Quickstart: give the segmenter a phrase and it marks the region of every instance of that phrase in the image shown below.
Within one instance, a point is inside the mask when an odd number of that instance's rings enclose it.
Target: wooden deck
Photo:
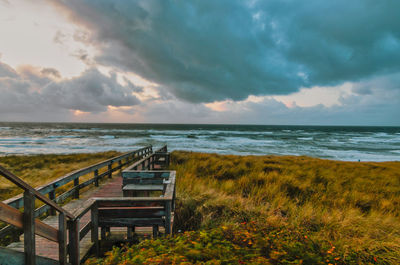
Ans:
[[[24,194],[0,203],[0,219],[24,231],[17,241],[7,246],[7,250],[0,251],[1,255],[0,260],[7,263],[7,251],[23,252],[25,256],[18,264],[34,264],[35,257],[42,257],[50,259],[50,263],[42,264],[51,264],[52,260],[60,264],[67,264],[67,258],[71,264],[78,264],[86,257],[90,250],[99,255],[99,242],[111,243],[115,240],[132,242],[132,229],[135,229],[136,234],[148,237],[151,235],[156,236],[160,233],[168,234],[172,233],[175,192],[175,171],[162,171],[169,163],[169,155],[165,146],[154,152],[149,146],[68,174],[55,181],[35,190],[10,172],[0,167],[2,176],[7,178],[25,190]],[[125,184],[121,175],[123,167],[128,165],[128,175],[143,177],[148,181],[160,182],[164,188],[161,196],[146,197],[124,197],[122,186]],[[73,188],[63,194],[56,196],[56,188],[71,182],[74,184]],[[79,182],[79,177],[88,173],[94,173],[93,178],[82,183]],[[35,210],[34,199],[40,199],[45,205]],[[0,231],[0,235],[4,236],[12,231],[9,226]],[[41,221],[35,218],[47,213],[51,214]],[[21,209],[25,204],[24,213],[20,213],[17,209]],[[55,202],[64,204],[61,208]],[[99,171],[106,166],[106,171]]]
[[[122,178],[119,174],[111,179],[107,179],[98,185],[100,187],[94,187],[88,191],[84,192],[80,194],[80,199],[74,200],[63,206],[63,208],[71,212],[78,208],[87,200],[94,197],[122,197]],[[58,244],[40,236],[36,236],[36,255],[58,260]],[[83,238],[81,242],[80,256],[84,257],[92,244],[91,242],[90,233]],[[53,227],[58,229],[58,216],[49,216],[43,220],[43,222]],[[10,244],[7,248],[23,252],[24,251],[23,234],[21,237],[21,241]],[[90,221],[90,215],[88,212],[80,221],[80,226],[82,227]],[[148,228],[149,233],[152,231]]]

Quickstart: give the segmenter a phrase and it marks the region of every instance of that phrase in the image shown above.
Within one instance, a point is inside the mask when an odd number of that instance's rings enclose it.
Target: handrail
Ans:
[[[64,214],[68,217],[72,219],[74,218],[74,215],[73,215],[54,202],[49,199],[33,188],[28,184],[3,167],[1,165],[0,167],[0,174],[15,184],[19,187],[25,190],[30,192],[36,197],[44,203],[49,205],[59,212]]]
[[[36,188],[35,190],[42,194],[46,194],[52,191],[56,188],[58,188],[74,180],[79,177],[94,171],[98,169],[108,165],[110,163],[121,161],[123,159],[136,154],[140,154],[142,152],[146,154],[150,153],[152,149],[151,145],[129,152],[123,154],[87,167],[85,168],[76,170],[65,175],[43,186]],[[16,208],[20,208],[22,203],[22,194],[20,194],[3,202]]]
[[[14,226],[23,229],[24,237],[25,264],[35,264],[35,234],[40,235],[59,244],[59,261],[62,265],[67,264],[67,255],[70,263],[75,265],[80,263],[79,252],[80,240],[91,230],[91,240],[98,255],[99,251],[98,229],[99,225],[99,205],[103,206],[108,205],[115,206],[145,204],[161,203],[165,209],[165,230],[168,235],[172,231],[171,212],[174,208],[175,190],[175,171],[170,171],[170,177],[165,186],[164,197],[104,198],[92,198],[86,201],[77,209],[71,212],[67,211],[56,203],[62,202],[66,197],[79,196],[79,190],[94,182],[98,186],[98,180],[105,176],[112,177],[113,172],[122,168],[138,158],[142,158],[136,163],[141,162],[142,170],[149,169],[154,169],[154,165],[157,161],[156,154],[164,156],[167,150],[167,146],[162,147],[153,153],[152,145],[100,162],[96,164],[67,174],[51,183],[35,189],[0,165],[0,174],[25,191],[22,197],[16,197],[0,203],[0,214],[1,220]],[[59,224],[58,229],[54,228],[35,218],[45,207],[59,211]],[[75,183],[73,188],[56,198],[55,194],[56,189],[72,181]],[[79,223],[82,216],[90,211],[91,221],[81,228]],[[79,184],[79,177],[94,172],[94,178]],[[35,211],[35,198],[46,204]],[[18,210],[24,205],[23,214]],[[100,169],[105,167],[109,169],[104,172]],[[114,162],[118,162],[118,166],[112,167]],[[49,194],[49,199],[44,195]]]

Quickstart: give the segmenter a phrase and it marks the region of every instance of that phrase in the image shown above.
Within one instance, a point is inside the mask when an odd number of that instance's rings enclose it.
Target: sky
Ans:
[[[292,0],[116,0],[112,1],[100,0],[0,0],[0,121],[164,123],[191,123],[321,125],[378,125],[400,126],[400,0],[338,0],[332,1],[310,0],[306,1]]]

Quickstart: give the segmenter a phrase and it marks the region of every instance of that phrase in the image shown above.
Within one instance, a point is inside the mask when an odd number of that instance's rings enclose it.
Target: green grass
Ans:
[[[241,156],[206,154],[183,152],[173,152],[171,169],[177,170],[177,206],[175,214],[175,236],[154,240],[146,240],[135,246],[113,249],[104,260],[90,260],[87,264],[302,264],[400,264],[400,162],[344,162],[292,156]],[[241,242],[236,237],[247,237]],[[247,244],[251,238],[252,245]]]

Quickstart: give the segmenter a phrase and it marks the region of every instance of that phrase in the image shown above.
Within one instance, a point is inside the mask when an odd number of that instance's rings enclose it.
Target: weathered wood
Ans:
[[[96,187],[100,186],[99,185],[99,181],[98,170],[95,170],[94,173],[94,182]]]
[[[169,178],[170,174],[171,171],[138,171],[124,170],[123,173],[122,177],[126,179],[133,178]]]
[[[106,227],[102,226],[101,229],[101,240],[106,240],[107,239],[106,235],[107,229],[106,231]]]
[[[120,170],[121,173],[122,171],[122,160],[121,160],[119,161],[118,162],[118,167]]]
[[[24,227],[24,214],[12,207],[0,202],[0,220],[16,227],[16,228],[23,229]],[[48,225],[37,219],[35,221],[35,228],[36,234],[37,234],[50,240],[56,242],[58,241],[58,230]]]
[[[89,231],[92,231],[92,225],[93,225],[91,221],[90,221],[81,228],[79,234],[79,239],[81,240],[87,235]]]
[[[171,201],[167,201],[165,204],[165,213],[166,211],[165,220],[165,233],[167,234],[171,234],[172,231],[171,226],[171,212],[172,208]]]
[[[48,195],[50,200],[54,201],[56,196],[55,195],[55,190],[53,190],[49,192]],[[49,211],[49,215],[56,215],[56,213],[55,209],[50,207]]]
[[[59,216],[59,235],[58,233],[59,241],[58,240],[59,247],[59,259],[60,265],[67,265],[67,221],[64,213],[60,213]]]
[[[78,177],[74,179],[74,189],[75,187],[74,193],[74,197],[75,199],[79,199],[79,177]]]
[[[151,181],[150,185],[136,184],[129,184],[125,185],[122,189],[124,198],[125,197],[132,197],[145,196],[149,196],[150,192],[155,192],[162,193],[164,189],[164,185],[162,184],[162,180],[157,180],[159,181]]]
[[[67,224],[68,225],[69,237],[69,246],[68,244],[69,250],[69,262],[73,265],[79,265],[80,263],[80,250],[79,229],[79,219],[74,219],[76,220],[69,220]]]
[[[35,235],[35,218],[34,214],[35,206],[35,198],[33,194],[30,190],[24,191],[24,207],[23,220],[24,242],[25,264],[30,265],[35,265],[36,263]]]
[[[84,182],[79,185],[79,188],[82,189],[87,186],[88,186],[93,183],[94,183],[94,179],[90,179]]]
[[[158,236],[159,230],[159,226],[157,225],[153,225],[153,230],[152,228],[153,232],[153,238],[159,237]]]
[[[99,218],[99,226],[120,227],[140,226],[143,227],[151,227],[156,224],[157,225],[159,225],[164,226],[164,222],[165,223],[163,218]]]
[[[129,226],[127,229],[127,239],[129,240],[133,240],[133,234],[135,231],[135,226]]]
[[[122,207],[120,208],[99,208],[98,211],[98,217],[101,218],[154,218],[166,216],[165,215],[164,207]]]
[[[96,201],[96,200],[92,198],[87,200],[83,203],[82,203],[80,207],[75,209],[72,213],[76,218],[80,218],[84,215],[90,210],[93,208]]]
[[[61,207],[59,206],[54,202],[50,200],[42,194],[36,190],[34,189],[28,184],[10,172],[6,169],[1,166],[0,167],[0,175],[2,175],[24,190],[28,190],[37,198],[46,204],[50,205],[54,208],[59,212],[64,212],[68,217],[73,218],[73,216]]]
[[[108,177],[111,178],[112,178],[112,161],[108,166]]]
[[[171,200],[173,198],[157,197],[111,197],[107,198],[93,198],[96,202],[99,208],[112,207],[135,207],[144,206],[142,207],[151,206],[164,206],[165,201]]]
[[[98,209],[95,205],[91,210],[91,218],[92,226],[91,239],[94,244],[94,247],[96,256],[98,256],[100,252],[99,244],[98,231]]]
[[[125,185],[122,190],[125,191],[163,191],[164,189],[164,185],[145,185],[131,184],[127,184],[129,185]]]
[[[57,197],[56,196],[55,202],[60,204],[67,200],[68,198],[73,197],[77,189],[79,193],[79,186],[74,186],[74,187],[67,191],[61,194]]]

